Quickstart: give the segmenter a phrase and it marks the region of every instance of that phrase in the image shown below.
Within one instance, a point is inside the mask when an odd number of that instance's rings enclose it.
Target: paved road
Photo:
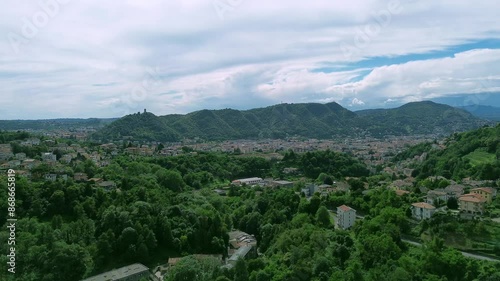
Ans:
[[[496,262],[500,262],[500,260],[484,256],[475,254],[472,254],[467,252],[459,251],[460,252],[465,256],[471,258],[482,260],[492,261]],[[422,243],[417,242],[405,239],[401,239],[403,242],[411,244],[415,246],[421,247],[422,245]]]

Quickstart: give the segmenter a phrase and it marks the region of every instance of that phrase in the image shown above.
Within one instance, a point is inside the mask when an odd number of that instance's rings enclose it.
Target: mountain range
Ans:
[[[500,121],[500,107],[489,106],[481,105],[468,105],[466,106],[458,107],[469,112],[475,116],[484,119],[489,120]]]
[[[200,138],[206,140],[250,139],[269,138],[303,137],[320,139],[352,136],[365,136],[382,137],[386,135],[446,134],[473,129],[489,123],[473,115],[465,110],[429,101],[409,103],[397,108],[365,110],[354,112],[347,109],[334,102],[324,104],[316,103],[280,104],[267,107],[245,110],[224,109],[220,110],[201,110],[183,115],[177,114],[158,116],[147,112],[128,115],[113,122],[97,131],[91,138],[97,140],[106,141],[127,138],[136,140],[153,141],[177,141],[187,138]]]

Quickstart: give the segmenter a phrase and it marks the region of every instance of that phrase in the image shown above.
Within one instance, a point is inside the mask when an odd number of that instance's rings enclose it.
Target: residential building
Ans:
[[[69,164],[74,157],[70,154],[67,154],[63,155],[60,159],[61,162],[64,163]]]
[[[475,188],[470,190],[470,193],[475,194],[481,195],[486,201],[488,204],[492,202],[494,190],[493,188],[481,187],[479,188]]]
[[[77,181],[87,181],[88,179],[88,177],[86,173],[75,173],[74,176],[74,180]]]
[[[98,186],[105,189],[105,190],[109,191],[115,188],[116,188],[116,183],[112,181],[105,181],[98,183]]]
[[[53,163],[56,162],[56,155],[52,153],[48,152],[49,153],[42,153],[42,158],[43,162]]]
[[[101,178],[92,178],[88,179],[89,182],[93,182],[98,184],[99,183],[103,182],[104,180]]]
[[[30,138],[20,144],[30,146],[36,146],[40,145],[40,141],[41,142],[39,138]]]
[[[21,166],[23,167],[21,168],[27,169],[29,170],[33,168],[39,164],[39,161],[32,159],[27,159],[23,161]]]
[[[231,182],[236,185],[241,185],[245,184],[248,185],[252,185],[263,184],[264,182],[264,180],[262,178],[258,177],[254,177],[250,178],[238,179]]]
[[[450,198],[451,197],[457,198],[463,194],[464,194],[464,188],[466,188],[462,185],[456,184],[452,184],[454,185],[450,185],[445,188],[445,190],[448,194]]]
[[[458,199],[459,210],[463,212],[475,214],[481,214],[484,212],[484,208],[487,201],[482,195],[474,193],[470,193],[460,196]]]
[[[427,193],[426,202],[432,205],[438,205],[438,201],[446,203],[449,197],[447,192],[446,192],[442,189],[438,189],[434,190],[429,190]]]
[[[149,269],[145,266],[141,264],[137,263],[131,265],[116,269],[82,280],[83,281],[139,281],[143,278],[149,278],[150,274]]]
[[[420,202],[416,203],[413,203],[411,207],[412,215],[416,220],[429,219],[433,215],[436,210],[436,208],[432,205],[428,203],[424,202]]]
[[[301,189],[301,193],[305,193],[303,194],[307,197],[313,196],[315,192],[320,192],[320,187],[314,184],[310,184],[306,186],[306,187]]]
[[[44,178],[46,179],[44,180],[51,181],[56,181],[57,177],[57,175],[55,174],[45,174]]]
[[[337,226],[343,229],[347,229],[354,225],[356,217],[356,210],[355,210],[350,207],[345,205],[340,205],[342,206],[337,207],[337,213],[336,222]]]

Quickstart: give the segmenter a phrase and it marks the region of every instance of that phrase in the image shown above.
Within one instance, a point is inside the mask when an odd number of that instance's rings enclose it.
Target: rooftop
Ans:
[[[432,205],[428,203],[424,202],[420,202],[416,203],[414,203],[411,205],[418,208],[429,209],[434,209],[436,208]]]
[[[482,196],[478,194],[469,194],[471,193],[463,195],[457,200],[461,201],[470,202],[478,203],[482,203],[486,202],[486,199]]]
[[[491,194],[493,194],[493,190],[491,188],[487,188],[481,187],[483,188],[477,188],[471,189],[471,192],[477,191],[481,191]]]
[[[342,205],[337,208],[338,209],[339,209],[345,212],[348,211],[352,211],[350,210],[356,211],[350,207],[346,205]]]
[[[83,281],[105,281],[120,280],[120,278],[123,278],[129,276],[146,271],[149,271],[147,267],[139,263],[134,264],[130,265],[110,271],[82,280]]]

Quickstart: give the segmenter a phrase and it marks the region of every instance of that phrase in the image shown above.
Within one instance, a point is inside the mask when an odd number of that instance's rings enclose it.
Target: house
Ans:
[[[460,196],[458,199],[459,210],[466,213],[470,213],[475,214],[480,213],[481,215],[484,211],[484,208],[487,201],[484,197],[479,194],[475,193],[471,193]]]
[[[342,206],[337,207],[337,218],[336,222],[337,226],[343,229],[347,229],[354,225],[354,224],[356,217],[356,210],[355,210],[350,207],[345,205],[340,205]]]
[[[320,191],[320,187],[314,184],[310,184],[303,188],[301,189],[301,193],[305,193],[303,194],[307,197],[313,196],[314,194],[315,193]]]
[[[45,180],[50,181],[56,181],[57,177],[57,175],[55,174],[45,174],[44,176]]]
[[[52,163],[56,162],[56,158],[57,158],[55,154],[49,152],[47,153],[42,153],[42,158],[43,162]]]
[[[441,189],[436,189],[434,190],[429,190],[428,193],[427,191],[426,202],[432,205],[438,205],[439,201],[441,202],[445,202],[446,203],[449,197],[447,192],[445,190]]]
[[[22,165],[22,168],[30,170],[31,169],[38,165],[38,161],[33,159],[27,159],[23,161],[21,167]]]
[[[488,204],[492,202],[493,197],[495,189],[491,188],[483,187],[479,188],[475,188],[470,190],[470,193],[481,195],[486,201]]]
[[[433,215],[436,210],[436,208],[432,205],[428,203],[424,202],[420,202],[416,203],[413,203],[411,207],[412,215],[416,220],[429,219]]]
[[[116,188],[116,186],[115,182],[111,181],[103,181],[98,184],[98,186],[103,188],[107,190],[107,191],[111,191],[109,190]]]
[[[139,281],[144,278],[149,278],[150,274],[149,269],[145,266],[139,263],[130,265],[109,271],[83,280],[81,281],[107,281],[111,280],[116,281]]]
[[[39,138],[31,138],[21,143],[21,145],[26,146],[36,146],[40,145],[40,141],[41,142]]]
[[[101,178],[91,178],[87,180],[90,182],[99,183],[103,182],[103,179]]]
[[[245,184],[248,185],[252,185],[263,184],[264,182],[264,180],[262,178],[258,177],[254,177],[250,178],[238,179],[231,182],[236,185],[241,185]]]
[[[464,188],[466,188],[462,185],[456,184],[452,184],[454,185],[450,185],[445,188],[445,190],[448,194],[450,198],[451,197],[457,198],[463,194],[464,194]]]
[[[60,162],[68,164],[71,162],[74,157],[70,154],[66,154],[64,155],[60,158]]]
[[[74,180],[77,181],[87,181],[88,179],[88,177],[86,173],[75,173],[74,176]]]

